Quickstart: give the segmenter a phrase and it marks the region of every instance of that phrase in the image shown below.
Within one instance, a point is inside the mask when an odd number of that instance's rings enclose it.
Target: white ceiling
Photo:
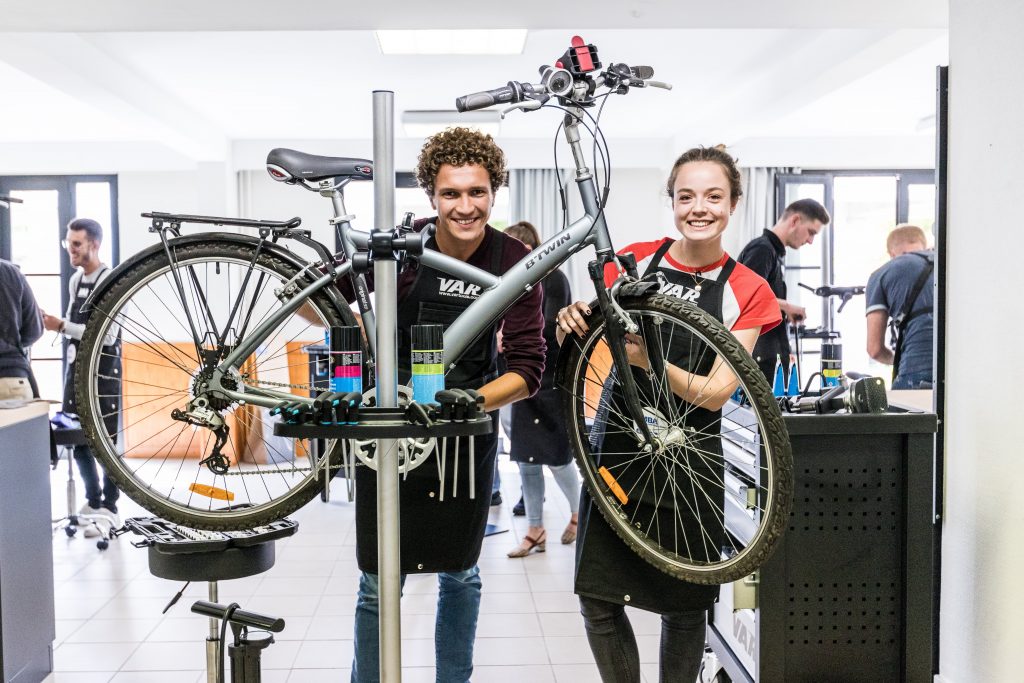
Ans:
[[[72,163],[131,164],[133,146],[149,166],[186,167],[200,161],[224,161],[236,166],[252,165],[235,150],[301,142],[312,152],[366,154],[371,130],[371,91],[394,90],[396,113],[408,109],[452,109],[455,96],[517,80],[535,80],[537,66],[555,61],[576,32],[598,47],[602,60],[653,65],[657,78],[674,84],[672,92],[648,89],[609,102],[601,119],[605,135],[626,150],[618,159],[634,165],[639,151],[718,142],[750,147],[753,140],[826,139],[900,140],[926,147],[931,145],[927,117],[934,113],[934,67],[947,62],[946,4],[931,1],[824,3],[801,0],[771,3],[735,0],[724,10],[721,3],[601,0],[567,4],[522,0],[483,10],[479,3],[382,2],[353,9],[353,3],[273,3],[263,0],[179,1],[172,5],[123,0],[54,0],[30,4],[1,1],[0,10],[0,172],[39,171],[39,158],[53,164],[66,149]],[[523,55],[493,57],[381,56],[370,27],[530,27]],[[559,117],[554,111],[512,115],[503,122],[500,139],[547,150]]]

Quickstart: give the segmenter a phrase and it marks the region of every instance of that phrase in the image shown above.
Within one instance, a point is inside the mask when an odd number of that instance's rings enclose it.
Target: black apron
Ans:
[[[615,533],[594,505],[585,487],[581,495],[576,561],[575,593],[662,614],[709,608],[718,597],[719,587],[692,584],[672,577],[652,566],[631,550]],[[660,270],[677,293],[681,284],[686,291],[684,298],[721,321],[724,288],[736,264],[730,257],[716,281],[674,270],[660,269],[658,265],[673,242],[667,240],[654,255],[645,276]],[[719,423],[722,412],[691,408],[686,423],[700,433],[708,435],[699,446],[706,459],[714,459],[714,464],[689,465],[710,469],[706,475],[721,480],[723,466]],[[681,339],[677,330],[667,354],[672,364],[697,374],[709,373],[715,356],[693,339]],[[596,452],[602,447],[610,454],[600,458],[624,457],[611,454],[636,448],[636,439],[614,428],[607,433],[592,433],[591,440]],[[699,513],[703,519],[712,514],[721,520],[724,501],[705,501]],[[618,414],[623,414],[623,397],[616,382],[610,381],[605,384],[612,402],[620,402]],[[629,473],[616,470],[616,476],[625,489],[630,489]],[[641,495],[635,504],[649,507],[657,503],[652,499]],[[647,380],[640,372],[634,372],[641,395]],[[671,528],[673,509],[666,509],[658,512],[668,518],[665,528]],[[711,548],[720,548],[722,543],[714,542]],[[602,461],[605,466],[616,464]]]
[[[440,500],[440,463],[436,450],[429,460],[399,479],[401,573],[425,573],[462,571],[473,567],[478,561],[488,516],[497,446],[497,411],[491,411],[492,433],[480,436],[459,438],[457,496],[452,495],[455,478],[455,437],[446,439],[447,458],[445,472],[444,501]],[[414,284],[397,306],[399,384],[408,384],[411,374],[411,324],[442,324],[446,329],[479,294],[481,290],[421,264]],[[366,466],[356,467],[356,516],[357,564],[362,571],[378,574],[377,521],[377,473]],[[495,325],[475,341],[445,378],[445,388],[476,389],[498,377]],[[475,500],[469,497],[469,438],[474,438],[474,463]],[[491,272],[496,275],[501,263],[501,235],[493,242]],[[436,249],[436,242],[431,238],[426,248]],[[436,448],[441,449],[442,439],[437,439]]]
[[[512,404],[511,438],[510,459],[514,462],[552,466],[564,466],[572,461],[564,414],[563,392],[554,385],[554,377],[559,350],[556,333],[558,311],[571,303],[567,281],[562,273],[556,270],[543,280],[545,320],[544,335],[547,349],[540,390],[532,397]],[[557,278],[564,281],[561,287],[549,286],[550,282]],[[563,293],[562,301],[554,301],[550,298],[557,292]]]
[[[109,435],[116,440],[121,401],[121,343],[119,335],[115,343],[103,347],[99,367],[99,378],[97,383],[99,392],[99,405],[104,423]],[[64,381],[63,412],[78,415],[75,394],[75,366],[81,341],[68,337],[66,355],[67,361]],[[71,323],[86,324],[89,315],[82,312],[82,307],[107,268],[104,268],[93,282],[87,283],[80,279],[70,309],[68,319]]]

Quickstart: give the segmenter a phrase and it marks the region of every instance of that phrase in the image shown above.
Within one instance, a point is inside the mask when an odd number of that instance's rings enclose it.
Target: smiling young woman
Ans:
[[[720,241],[742,192],[735,160],[722,148],[698,147],[681,154],[673,166],[666,184],[679,237],[630,244],[619,252],[634,255],[640,276],[661,278],[660,293],[692,303],[724,324],[749,353],[760,333],[780,323],[780,309],[767,282],[726,254]],[[593,513],[595,505],[585,489],[580,508],[575,592],[579,595],[586,631],[602,680],[640,681],[639,657],[635,638],[624,605],[662,614],[661,670],[680,680],[695,680],[703,652],[707,610],[718,597],[718,586],[687,583],[647,564],[620,539],[601,515]],[[669,338],[661,341],[668,352],[665,373],[678,410],[691,434],[702,434],[698,457],[692,462],[679,455],[685,467],[701,472],[690,481],[719,481],[722,456],[720,430],[721,409],[738,384],[735,376],[701,341]],[[609,426],[593,447],[609,470],[622,462],[645,461],[631,430]],[[561,334],[585,336],[590,307],[581,301],[561,309],[557,320]],[[649,365],[645,339],[633,334],[627,341],[629,360],[641,382]],[[657,514],[657,505],[638,498],[636,519],[653,519]],[[615,382],[608,382],[611,406],[623,400]],[[692,508],[714,503],[710,494],[699,494]],[[608,286],[620,275],[611,264],[604,273]],[[701,530],[683,525],[686,535],[697,539]],[[637,485],[622,485],[635,492]],[[685,485],[676,492],[685,495]]]

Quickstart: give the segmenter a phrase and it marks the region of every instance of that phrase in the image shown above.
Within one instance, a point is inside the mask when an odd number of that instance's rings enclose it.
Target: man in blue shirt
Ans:
[[[882,363],[894,365],[892,389],[930,389],[933,381],[933,330],[934,250],[928,249],[924,230],[914,225],[902,225],[894,229],[888,236],[887,247],[891,260],[869,276],[866,290],[867,350],[870,357]],[[892,350],[885,343],[885,327],[893,328]]]

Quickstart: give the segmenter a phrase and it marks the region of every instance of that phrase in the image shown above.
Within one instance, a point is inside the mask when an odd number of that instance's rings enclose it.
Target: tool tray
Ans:
[[[131,542],[136,547],[149,547],[164,554],[202,553],[222,551],[231,548],[246,548],[293,535],[298,530],[298,523],[288,519],[279,520],[249,530],[225,531],[197,530],[154,517],[127,519],[119,533],[133,532],[143,537],[143,540]]]

